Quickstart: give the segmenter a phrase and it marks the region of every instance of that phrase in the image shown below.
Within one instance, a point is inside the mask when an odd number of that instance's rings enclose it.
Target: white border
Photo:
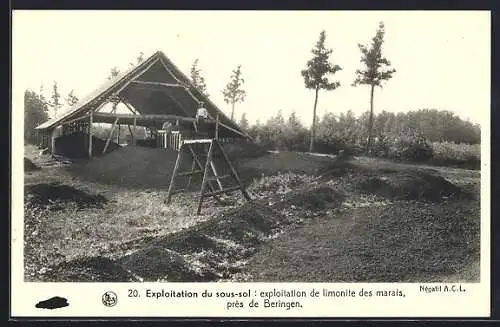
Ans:
[[[362,283],[322,284],[305,283],[295,284],[243,283],[161,283],[32,283],[24,282],[23,267],[23,147],[23,91],[13,77],[12,144],[12,206],[11,273],[11,315],[17,317],[30,316],[51,317],[55,316],[70,317],[74,316],[99,317],[112,316],[147,317],[353,317],[488,317],[490,313],[490,132],[490,108],[482,108],[476,112],[482,116],[481,185],[481,282],[472,284],[461,284],[467,291],[463,293],[439,293],[429,294],[419,291],[420,284],[366,284]],[[406,294],[405,298],[394,297],[378,298],[324,298],[320,300],[309,298],[302,300],[303,308],[290,310],[265,308],[251,309],[226,309],[226,299],[146,299],[143,294],[147,288],[156,289],[188,289],[201,292],[203,289],[224,291],[251,290],[251,292],[276,288],[292,289],[303,289],[309,293],[312,289],[353,289],[358,291],[362,288],[369,289],[400,289]],[[35,303],[55,295],[66,297],[70,301],[70,306],[55,310],[35,309]],[[108,290],[112,290],[118,294],[118,304],[110,309],[101,303],[101,295]],[[131,288],[137,289],[143,295],[141,299],[127,298],[127,290]],[[13,53],[13,75],[22,68]]]

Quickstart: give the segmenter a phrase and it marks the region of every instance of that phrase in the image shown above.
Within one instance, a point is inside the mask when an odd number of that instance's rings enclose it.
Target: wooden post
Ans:
[[[215,138],[218,139],[219,122],[219,115],[217,112],[216,118],[215,133]]]
[[[89,130],[89,142],[88,153],[90,159],[92,156],[92,150],[93,144],[92,146],[93,136],[93,130],[92,126],[93,122],[93,111],[90,111],[89,122],[88,130]]]
[[[200,193],[200,197],[197,210],[197,215],[200,215],[204,196],[205,187],[207,183],[208,168],[212,159],[213,149],[213,142],[211,142],[209,148],[205,165],[203,178]]]
[[[117,117],[115,120],[113,125],[110,131],[110,133],[105,145],[105,146],[102,153],[104,154],[106,151],[108,147],[112,137],[113,133],[118,122],[119,118]]]
[[[175,181],[176,176],[180,166],[180,162],[182,154],[181,149],[182,151],[182,145],[180,150],[179,148],[179,151],[175,164],[173,172],[171,177],[171,181],[169,186],[168,193],[167,197],[166,204],[170,204],[174,189]]]
[[[135,134],[136,136],[137,119],[135,118],[134,118],[134,132],[133,141],[133,145],[136,145],[136,138]]]
[[[188,180],[186,186],[186,190],[189,190],[191,185],[192,179],[192,175],[189,175]],[[191,168],[191,174],[193,174],[193,173],[196,169],[196,161],[194,157],[193,160]],[[201,168],[200,169],[201,171]]]
[[[117,139],[116,143],[119,144],[120,144],[120,136],[121,126],[119,123],[118,128]]]
[[[55,126],[52,130],[51,135],[51,150],[50,150],[52,154],[55,154],[55,136],[57,128]]]
[[[211,162],[210,160],[210,165],[215,178],[220,190],[224,189],[221,181],[219,178],[216,178],[219,176],[216,169],[215,165],[212,160]]]

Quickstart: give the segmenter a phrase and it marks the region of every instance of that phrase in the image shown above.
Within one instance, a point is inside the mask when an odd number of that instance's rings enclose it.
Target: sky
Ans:
[[[301,71],[312,56],[311,51],[322,29],[326,31],[326,46],[333,49],[330,61],[343,67],[333,78],[342,84],[336,91],[320,91],[317,115],[322,116],[328,112],[339,114],[350,109],[357,115],[369,109],[369,90],[366,86],[352,87],[356,69],[361,68],[359,43],[369,44],[380,21],[384,22],[386,31],[383,53],[396,70],[393,78],[375,90],[374,108],[376,113],[381,111],[400,112],[425,108],[433,108],[452,111],[461,117],[475,123],[484,123],[482,118],[490,109],[490,13],[486,11],[224,11],[32,11],[14,11],[12,20],[13,32],[13,96],[22,97],[27,88],[38,92],[42,83],[48,97],[55,80],[64,98],[71,89],[80,98],[98,87],[108,76],[112,67],[116,66],[124,70],[143,51],[146,58],[158,50],[163,51],[188,77],[193,60],[198,59],[212,101],[229,115],[231,107],[224,102],[222,90],[228,82],[233,69],[241,63],[247,96],[244,103],[236,105],[236,119],[244,112],[252,123],[258,120],[264,122],[281,110],[286,118],[293,110],[305,125],[312,122],[314,92],[305,88]]]

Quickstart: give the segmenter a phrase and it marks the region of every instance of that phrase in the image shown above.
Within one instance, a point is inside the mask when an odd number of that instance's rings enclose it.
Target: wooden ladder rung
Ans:
[[[224,193],[233,191],[241,189],[240,188],[240,186],[234,186],[232,187],[231,187],[224,189],[208,193],[203,194],[203,197],[207,197],[214,196]]]
[[[194,139],[190,140],[182,140],[183,144],[190,144],[205,143],[210,143],[214,140],[210,139]]]
[[[186,191],[185,189],[178,189],[173,191],[172,190],[172,194],[175,194],[180,193]]]
[[[203,171],[201,170],[196,170],[194,171],[193,171],[177,173],[176,177],[190,176],[198,174],[203,174]]]
[[[214,181],[230,177],[232,176],[229,174],[225,175],[215,176],[207,178],[207,181]]]

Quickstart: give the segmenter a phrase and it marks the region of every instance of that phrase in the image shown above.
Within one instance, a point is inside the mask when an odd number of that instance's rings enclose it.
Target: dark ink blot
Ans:
[[[55,309],[64,307],[69,306],[67,299],[60,297],[56,296],[44,301],[42,301],[36,304],[36,308],[51,309]]]

